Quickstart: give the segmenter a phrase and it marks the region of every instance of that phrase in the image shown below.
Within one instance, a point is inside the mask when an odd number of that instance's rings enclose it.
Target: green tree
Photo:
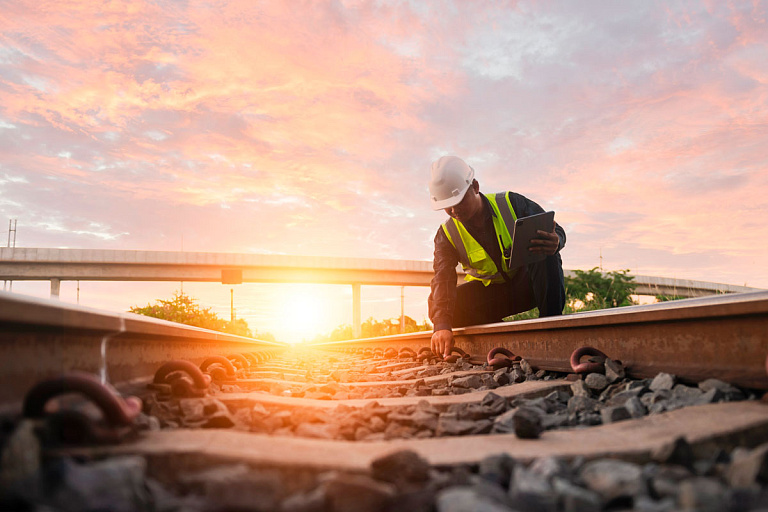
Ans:
[[[130,312],[156,318],[217,331],[269,341],[274,341],[274,336],[269,333],[252,332],[245,320],[237,319],[232,323],[219,317],[210,307],[204,308],[197,304],[196,299],[177,291],[171,300],[158,299],[155,303],[142,307],[134,306],[129,309]]]
[[[196,300],[182,292],[177,291],[171,300],[158,299],[154,304],[149,304],[144,307],[134,306],[130,308],[130,312],[165,320],[213,330],[223,331],[226,322],[215,314],[211,308],[203,308],[196,303]]]
[[[629,269],[602,273],[595,267],[588,271],[574,270],[575,276],[565,278],[566,295],[568,304],[573,305],[577,300],[584,305],[578,310],[587,310],[602,309],[632,305],[636,304],[631,297],[635,292],[636,285],[633,281],[634,277],[628,274]]]

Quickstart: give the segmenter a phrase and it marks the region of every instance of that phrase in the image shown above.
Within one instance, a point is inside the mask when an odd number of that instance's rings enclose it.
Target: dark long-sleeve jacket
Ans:
[[[459,262],[458,252],[447,237],[441,226],[434,237],[434,255],[433,266],[435,274],[431,282],[431,291],[428,301],[429,316],[434,326],[434,330],[450,329],[456,300],[457,273],[456,269]],[[492,218],[493,210],[487,198],[482,196],[484,203],[483,214],[485,218],[480,231],[465,225],[471,235],[489,254],[498,268],[501,269],[501,252],[499,248]],[[510,192],[510,201],[517,217],[527,217],[544,211],[540,205],[520,194]],[[565,246],[566,238],[565,232],[561,226],[556,224],[555,231],[559,238],[558,252]]]

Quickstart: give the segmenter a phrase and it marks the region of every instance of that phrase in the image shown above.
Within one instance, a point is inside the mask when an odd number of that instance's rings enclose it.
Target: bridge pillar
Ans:
[[[401,334],[405,332],[405,327],[404,304],[404,292],[405,286],[401,286],[401,291],[400,304],[401,308],[400,323],[400,332]]]
[[[57,298],[58,300],[60,293],[60,289],[61,279],[57,278],[52,278],[50,279],[51,285],[51,290],[50,294],[51,298]]]
[[[361,285],[358,283],[352,283],[353,297],[353,334],[355,338],[359,338],[361,335]]]

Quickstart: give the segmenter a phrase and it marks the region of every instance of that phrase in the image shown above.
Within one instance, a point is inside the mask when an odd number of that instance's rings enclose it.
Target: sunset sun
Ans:
[[[294,285],[286,288],[278,299],[278,313],[281,324],[285,326],[285,332],[289,333],[290,339],[280,340],[291,343],[298,343],[304,341],[309,341],[319,334],[323,334],[334,327],[329,325],[330,302],[314,287],[310,285]]]

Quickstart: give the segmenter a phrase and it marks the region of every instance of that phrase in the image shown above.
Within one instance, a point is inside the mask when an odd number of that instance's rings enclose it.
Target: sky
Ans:
[[[434,234],[446,215],[430,209],[427,186],[430,163],[445,153],[462,156],[475,170],[482,192],[513,190],[552,210],[568,235],[562,254],[565,269],[629,269],[631,273],[768,288],[768,0],[740,1],[337,1],[165,0],[90,1],[0,0],[0,244],[8,238],[7,221],[16,219],[15,246],[173,251],[229,252],[431,260]],[[351,286],[244,284],[233,288],[237,313],[256,329],[293,337],[351,322]],[[228,317],[231,286],[187,283],[79,283],[62,283],[62,300],[123,311],[184,290]],[[400,287],[363,287],[363,317],[389,318],[400,315]],[[427,288],[405,289],[405,313],[420,321],[425,317]],[[48,296],[48,283],[15,282],[13,292]]]

